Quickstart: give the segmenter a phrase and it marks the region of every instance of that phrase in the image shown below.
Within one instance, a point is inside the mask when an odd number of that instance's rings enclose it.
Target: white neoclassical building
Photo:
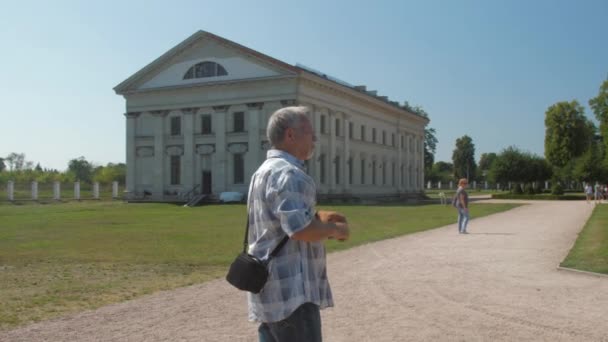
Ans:
[[[126,98],[126,129],[127,191],[135,193],[149,193],[151,199],[169,201],[189,193],[217,194],[228,191],[246,193],[251,175],[264,160],[268,146],[265,130],[268,118],[276,109],[291,105],[304,105],[310,107],[313,126],[318,139],[314,156],[307,164],[309,174],[315,179],[320,197],[342,196],[365,197],[417,195],[423,190],[423,149],[424,129],[429,120],[362,86],[353,86],[306,67],[298,65],[293,66],[208,32],[198,31],[114,88],[116,92]]]

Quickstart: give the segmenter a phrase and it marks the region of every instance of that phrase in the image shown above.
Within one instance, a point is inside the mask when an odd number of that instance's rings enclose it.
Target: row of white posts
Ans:
[[[454,182],[450,181],[448,185],[450,186],[445,189],[454,189]],[[443,185],[441,181],[440,180],[437,184],[437,189],[443,189]],[[487,190],[489,189],[489,184],[486,180],[484,183],[484,189]],[[477,188],[477,181],[473,181],[472,186],[473,190]],[[432,185],[431,181],[428,181],[427,185],[427,189],[432,189]],[[549,190],[549,182],[545,180],[545,190]],[[499,190],[501,189],[500,184],[501,183],[497,183],[496,185],[496,189]],[[508,181],[508,185],[507,189],[509,189],[512,187],[512,183]]]
[[[53,185],[53,200],[61,200],[61,184],[59,181],[55,181]],[[14,181],[8,181],[7,185],[8,201],[14,201]],[[38,182],[34,180],[31,184],[31,200],[38,200]],[[81,200],[80,182],[74,182],[74,200]],[[99,199],[99,183],[95,182],[93,185],[93,199]],[[118,182],[112,182],[112,198],[118,198]]]

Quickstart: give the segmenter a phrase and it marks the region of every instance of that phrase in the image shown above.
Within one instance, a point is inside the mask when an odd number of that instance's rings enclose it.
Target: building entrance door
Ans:
[[[211,194],[212,192],[212,184],[211,171],[205,170],[207,171],[202,171],[202,178],[201,182],[202,186],[202,194]]]

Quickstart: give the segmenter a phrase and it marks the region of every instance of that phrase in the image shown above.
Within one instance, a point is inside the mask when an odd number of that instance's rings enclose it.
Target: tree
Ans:
[[[493,182],[506,183],[511,181],[519,183],[528,183],[545,181],[551,178],[551,168],[544,158],[525,152],[520,151],[517,147],[510,146],[497,155],[489,170],[489,177]]]
[[[13,152],[8,155],[5,159],[9,166],[9,171],[19,171],[23,169],[25,162],[25,154],[21,153],[15,153]]]
[[[464,136],[456,140],[456,147],[453,153],[452,159],[453,163],[453,171],[454,177],[459,178],[475,179],[477,165],[474,158],[475,152],[475,147],[470,137],[464,134]]]
[[[593,111],[597,120],[598,120],[600,124],[599,127],[600,135],[603,141],[603,152],[605,156],[606,160],[608,160],[608,79],[606,79],[600,87],[598,95],[596,97],[589,100],[589,104]]]
[[[498,154],[494,153],[482,153],[480,159],[479,164],[478,166],[479,170],[486,170],[486,171],[490,169],[492,164],[496,159]]]
[[[6,166],[4,162],[4,158],[0,158],[0,172],[4,171],[6,168]]]
[[[572,174],[575,180],[582,182],[605,181],[607,175],[602,161],[602,157],[600,152],[601,146],[599,142],[591,145],[591,147],[581,156],[574,161]]]
[[[572,160],[582,155],[588,148],[593,140],[595,129],[594,125],[584,115],[584,108],[576,101],[570,102],[559,102],[549,107],[545,114],[545,156],[548,162],[555,167],[559,168],[563,168]]]
[[[124,184],[126,179],[126,164],[122,163],[117,164],[109,163],[105,166],[100,166],[96,168],[94,174],[93,179],[103,184],[109,184],[114,181],[118,181],[119,183]]]
[[[510,146],[498,154],[489,171],[489,177],[492,182],[505,183],[512,181],[519,182],[524,181],[527,166],[526,157],[519,149],[513,146]]]
[[[425,170],[430,171],[434,163],[434,156],[436,152],[436,146],[438,142],[436,135],[435,137],[436,132],[434,128],[425,128],[424,152],[424,160]]]
[[[93,165],[86,160],[83,156],[75,159],[69,160],[68,171],[73,174],[75,179],[85,183],[89,183],[92,181]]]
[[[35,168],[33,168],[37,171],[43,172],[41,171],[43,171],[40,165],[40,163],[37,163]]]

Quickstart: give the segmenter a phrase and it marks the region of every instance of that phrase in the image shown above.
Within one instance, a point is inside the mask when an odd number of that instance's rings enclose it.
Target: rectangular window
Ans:
[[[340,157],[338,156],[336,156],[335,167],[335,184],[338,185],[340,184]]]
[[[392,133],[391,140],[391,146],[393,147],[397,146],[395,144],[395,135],[396,134]]]
[[[404,136],[400,136],[400,138],[401,148],[404,149]]]
[[[349,122],[349,139],[353,139],[354,124],[351,122]]]
[[[386,164],[385,161],[382,165],[382,184],[385,185],[386,185],[386,172],[387,166],[386,168]]]
[[[244,112],[235,112],[233,113],[234,123],[234,132],[243,132],[245,131],[244,118]]]
[[[353,183],[353,157],[349,158],[348,165],[349,171],[348,169],[349,184],[352,185]]]
[[[335,133],[336,137],[339,137],[340,135],[340,121],[341,120],[337,119],[335,121]]]
[[[243,154],[235,154],[233,155],[234,159],[234,184],[243,184],[244,182],[244,159]]]
[[[212,133],[211,122],[211,115],[202,115],[201,120],[202,118],[202,122],[201,133],[204,134],[210,134]]]
[[[393,161],[392,166],[392,183],[390,183],[394,186],[398,185],[396,183],[396,165]]]
[[[181,157],[179,156],[171,156],[170,161],[170,177],[171,185],[178,185],[180,184],[181,164]]]
[[[382,134],[382,144],[385,145],[386,145],[386,133],[383,129]]]
[[[364,185],[365,183],[365,165],[366,167],[365,159],[361,159],[361,178],[361,185]]]
[[[376,163],[374,160],[372,163],[372,183],[370,184],[375,185],[376,183]]]
[[[363,124],[361,127],[361,141],[365,141],[365,127]]]
[[[321,155],[320,158],[320,182],[321,184],[325,184],[325,155]]]
[[[372,143],[376,143],[376,128],[373,128],[372,131]]]
[[[181,117],[173,116],[175,117],[171,117],[170,121],[170,125],[171,133],[172,136],[181,135]]]
[[[320,132],[325,135],[326,131],[325,125],[326,127],[325,119],[325,115],[321,115],[320,118]]]

